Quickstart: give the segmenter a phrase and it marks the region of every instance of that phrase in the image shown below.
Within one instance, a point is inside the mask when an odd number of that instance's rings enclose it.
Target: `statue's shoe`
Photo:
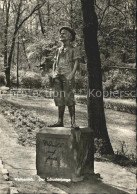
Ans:
[[[72,124],[71,127],[72,129],[79,130],[80,128],[78,125],[74,124]]]
[[[58,122],[52,125],[48,125],[48,127],[63,127],[65,126],[61,123]]]

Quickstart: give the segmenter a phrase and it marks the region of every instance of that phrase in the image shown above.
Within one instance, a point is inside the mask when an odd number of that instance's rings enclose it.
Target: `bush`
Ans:
[[[14,70],[12,70],[10,76],[11,86],[13,87],[17,86],[17,72]],[[26,75],[26,71],[22,70],[19,70],[18,75],[19,73],[19,85],[22,84],[22,77],[23,79]]]
[[[79,74],[81,73],[77,73],[75,79],[75,87],[76,93],[81,94],[86,94],[87,92],[87,76],[85,75],[83,76]]]
[[[49,75],[47,74],[42,77],[41,74],[34,72],[29,71],[27,72],[23,70],[20,70],[19,73],[19,86],[23,87],[24,88],[37,88],[35,89],[41,88],[45,89],[50,87],[51,86],[50,82]],[[13,87],[17,85],[17,76],[15,71],[11,71],[11,86]]]
[[[43,89],[50,88],[51,86],[50,79],[48,74],[47,74],[41,78],[41,84]]]
[[[24,88],[41,88],[42,86],[42,79],[40,75],[36,73],[32,72],[28,72],[25,74],[26,75],[22,77],[21,84]]]
[[[28,145],[30,146],[34,146],[36,143],[36,135],[39,131],[39,130],[44,128],[46,123],[45,123],[41,120],[36,112],[27,110],[23,108],[20,108],[14,104],[14,105],[6,101],[2,101],[1,106],[2,109],[1,110],[2,114],[7,118],[9,122],[11,122],[14,127],[14,128],[18,134],[18,140],[19,144],[23,145],[24,146]]]
[[[11,71],[10,78],[12,88],[13,87],[17,85],[17,72],[13,71]]]
[[[136,104],[134,103],[135,104],[129,103],[124,103],[123,101],[123,103],[117,99],[117,100],[114,101],[110,99],[106,100],[108,99],[104,99],[104,108],[109,109],[115,110],[117,111],[126,112],[132,114],[134,114],[135,116],[136,112]],[[83,104],[87,104],[87,98],[88,97],[84,96],[80,95],[82,96],[76,96],[76,102]]]
[[[4,73],[0,73],[0,86],[6,85],[5,73],[4,75]]]
[[[118,90],[119,91],[135,91],[136,81],[135,71],[134,73],[132,69],[132,71],[127,69],[112,69],[114,70],[110,70],[106,72],[105,71],[105,76],[106,80],[103,84],[103,87],[104,91]]]

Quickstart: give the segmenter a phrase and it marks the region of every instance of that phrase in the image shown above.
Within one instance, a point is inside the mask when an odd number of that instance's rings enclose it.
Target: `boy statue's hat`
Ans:
[[[60,31],[60,34],[62,30],[66,30],[70,32],[72,36],[72,41],[76,40],[75,39],[75,35],[76,35],[75,31],[71,28],[66,26],[62,26],[64,27],[61,27],[59,31]]]

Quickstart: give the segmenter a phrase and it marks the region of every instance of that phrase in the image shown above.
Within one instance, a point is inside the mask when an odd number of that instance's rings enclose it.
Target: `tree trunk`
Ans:
[[[5,69],[6,83],[7,81],[7,69],[6,71],[8,64],[7,58],[8,56],[7,44],[8,42],[8,35],[9,21],[9,14],[10,4],[10,0],[7,2],[6,0],[5,5],[5,11],[6,9],[5,17],[5,21],[4,36],[4,65]],[[3,9],[4,11],[4,8]],[[6,84],[7,86],[7,83]]]
[[[7,67],[7,38],[8,30],[7,21],[6,24],[4,32],[4,66]]]
[[[7,82],[7,86],[10,87],[10,71],[11,67],[12,57],[15,45],[16,36],[18,31],[18,25],[20,17],[20,13],[22,4],[22,0],[20,0],[19,3],[18,8],[16,21],[15,26],[15,28],[12,40],[9,54],[8,61],[8,68],[6,70],[6,76]]]
[[[103,144],[103,145],[105,149],[103,149],[105,154],[113,154],[113,150],[110,141],[107,130],[105,117],[103,99],[102,78],[101,66],[100,55],[99,51],[97,38],[98,24],[97,17],[94,8],[94,0],[81,0],[83,16],[83,22],[84,28],[83,26],[84,41],[85,49],[87,57],[87,61],[88,79],[88,124],[90,129],[94,131],[94,138],[102,139],[104,143]]]
[[[9,53],[8,62],[8,68],[6,70],[6,76],[7,82],[7,86],[10,87],[10,73],[12,58],[13,53],[15,45],[16,36],[18,32],[18,31],[22,26],[25,22],[26,21],[31,17],[34,12],[41,8],[44,4],[43,2],[43,4],[39,4],[35,6],[31,13],[27,16],[19,23],[19,22],[21,15],[21,9],[23,1],[24,0],[20,0],[18,6],[17,16],[15,24],[15,27],[12,40],[10,49]]]
[[[12,40],[11,48],[10,51],[8,59],[8,66],[6,70],[6,74],[7,86],[10,87],[10,71],[11,67],[12,57],[15,45],[16,35],[17,34],[15,34]]]
[[[47,17],[48,15],[47,25],[47,27],[50,21],[50,5],[49,0],[47,2]]]
[[[22,37],[22,43],[23,49],[26,59],[26,60],[28,64],[28,68],[30,69],[30,64],[27,56],[25,43]]]
[[[72,29],[73,27],[73,4],[72,0],[70,0],[70,23]]]
[[[45,35],[45,31],[43,23],[42,16],[40,9],[39,8],[38,12],[40,25],[42,34]]]

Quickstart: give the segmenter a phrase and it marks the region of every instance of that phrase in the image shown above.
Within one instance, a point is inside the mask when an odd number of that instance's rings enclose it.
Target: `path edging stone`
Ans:
[[[10,181],[9,174],[8,170],[5,168],[4,167],[2,159],[0,159],[0,167],[2,175],[4,179],[7,183],[10,183],[9,190],[9,194],[14,194],[19,193],[16,187],[14,187],[14,185],[12,181]]]

